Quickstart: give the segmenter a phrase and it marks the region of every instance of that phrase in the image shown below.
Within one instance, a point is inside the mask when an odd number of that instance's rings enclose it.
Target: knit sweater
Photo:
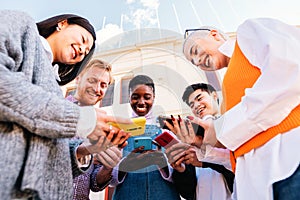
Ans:
[[[64,100],[61,90],[56,82],[51,63],[46,55],[42,44],[40,40],[35,21],[26,14],[22,12],[2,10],[0,14],[0,118],[0,150],[1,154],[0,165],[0,195],[3,200],[19,197],[25,197],[32,196],[36,199],[62,199],[64,200],[72,198],[72,175],[70,155],[68,141],[68,137],[73,137],[76,132],[76,128],[79,117],[79,107],[72,103]]]

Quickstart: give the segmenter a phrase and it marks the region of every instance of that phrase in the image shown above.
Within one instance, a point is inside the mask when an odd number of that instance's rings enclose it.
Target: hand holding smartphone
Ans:
[[[169,128],[165,125],[164,121],[166,121],[172,125],[173,126],[174,126],[173,121],[171,118],[172,117],[164,116],[158,116],[158,121],[160,125],[160,127],[164,129],[168,129],[169,131]],[[204,128],[198,125],[199,124],[191,123],[193,127],[194,131],[197,136],[202,136],[202,137],[204,136],[204,132],[205,132]],[[179,120],[177,119],[178,120],[178,124],[180,124]],[[186,121],[185,122],[186,124]]]
[[[131,119],[132,123],[130,124],[113,123],[111,122],[107,123],[109,124],[120,129],[122,129],[126,132],[131,133],[131,136],[136,136],[144,134],[146,122],[146,118],[144,117],[136,117],[138,118],[133,118]]]

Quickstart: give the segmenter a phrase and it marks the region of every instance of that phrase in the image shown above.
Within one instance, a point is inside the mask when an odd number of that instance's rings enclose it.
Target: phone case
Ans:
[[[152,148],[152,138],[150,137],[137,137],[135,138],[134,139],[134,148],[137,148],[141,146],[144,146],[144,150],[151,150]]]
[[[153,140],[161,146],[163,147],[167,147],[180,142],[180,141],[176,136],[169,132],[165,131],[164,132],[157,136],[157,137]]]
[[[131,119],[133,123],[131,124],[124,124],[109,122],[107,123],[115,127],[122,129],[126,132],[130,132],[131,134],[131,136],[136,136],[144,134],[145,131],[146,119],[145,117],[136,117],[138,118],[133,118]]]

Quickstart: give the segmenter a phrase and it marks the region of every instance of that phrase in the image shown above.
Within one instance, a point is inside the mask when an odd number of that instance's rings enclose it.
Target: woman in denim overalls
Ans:
[[[134,149],[134,138],[147,136],[152,138],[152,139],[162,132],[161,128],[156,125],[156,117],[153,116],[151,110],[155,97],[155,89],[153,81],[150,77],[143,75],[137,75],[129,83],[130,102],[133,112],[133,117],[145,116],[147,121],[145,131],[143,135],[133,136],[128,139],[128,144],[123,151],[123,157],[118,166],[114,168],[113,175],[112,186],[116,186],[113,196],[113,200],[177,200],[181,199],[171,179],[172,173],[172,168],[168,165],[167,160],[163,152],[152,144],[152,150],[144,150],[144,146],[139,147]]]

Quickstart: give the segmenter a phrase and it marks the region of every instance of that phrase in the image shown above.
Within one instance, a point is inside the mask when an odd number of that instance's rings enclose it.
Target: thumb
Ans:
[[[204,128],[208,127],[208,123],[204,120],[201,119],[197,117],[191,116],[187,116],[187,117],[192,123],[197,124],[202,127]]]

